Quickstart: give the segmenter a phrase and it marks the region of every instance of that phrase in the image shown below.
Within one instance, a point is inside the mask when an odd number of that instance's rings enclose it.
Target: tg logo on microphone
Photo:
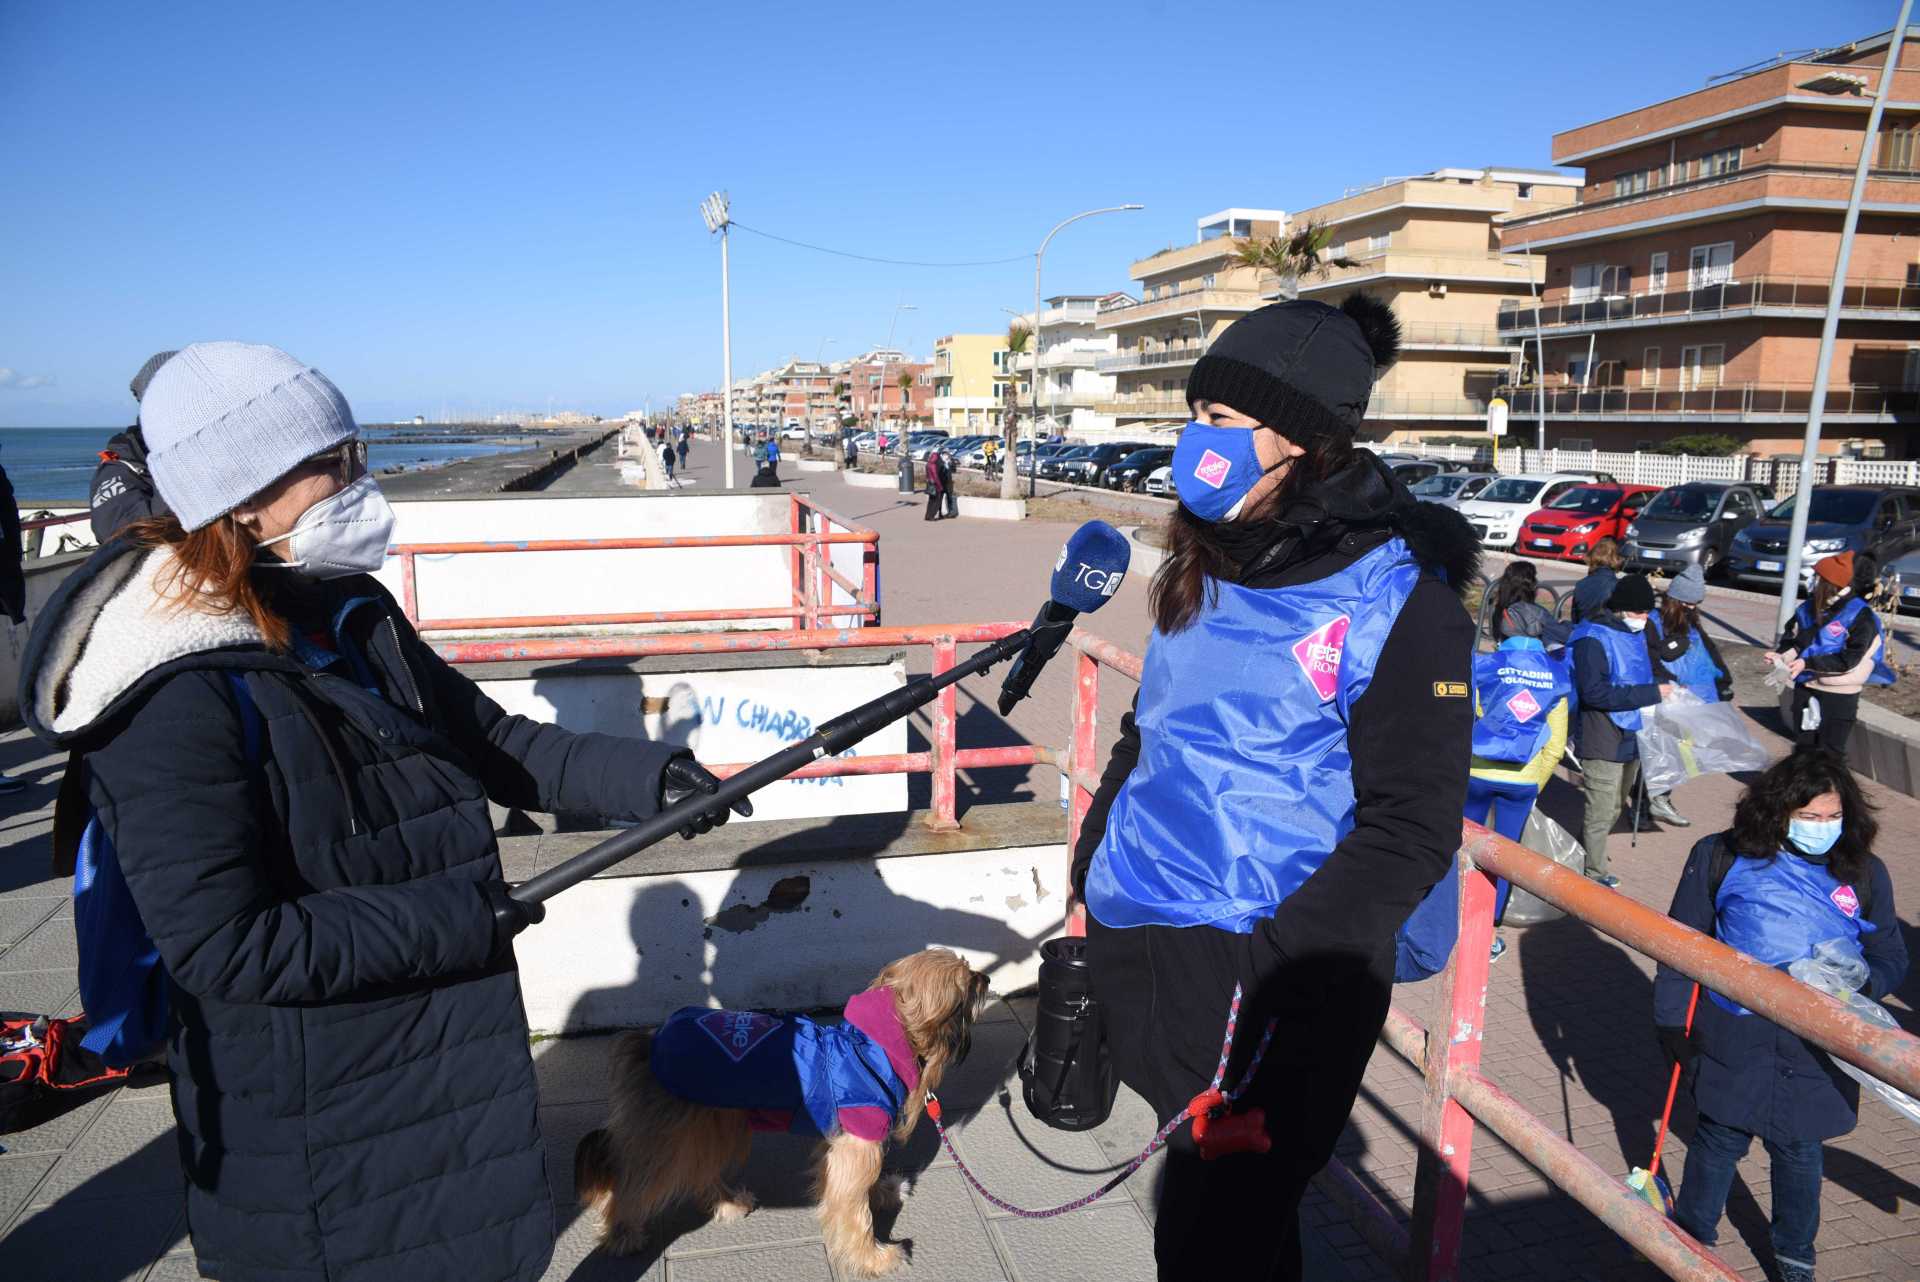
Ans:
[[[1077,562],[1072,581],[1076,584],[1084,586],[1099,593],[1104,599],[1112,597],[1124,581],[1125,570],[1112,571],[1099,569],[1084,562]],[[1054,570],[1056,574],[1065,566],[1069,550],[1064,544],[1056,559]]]

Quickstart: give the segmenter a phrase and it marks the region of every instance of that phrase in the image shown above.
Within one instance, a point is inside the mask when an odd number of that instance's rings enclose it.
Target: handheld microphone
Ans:
[[[1097,610],[1118,591],[1130,562],[1130,546],[1126,537],[1108,523],[1096,520],[1085,523],[1070,536],[1055,563],[1048,602],[1042,606],[1031,625],[1032,639],[1010,668],[1002,685],[997,707],[1003,716],[1028,694],[1037,675],[1063,644],[1073,620],[1080,614]]]

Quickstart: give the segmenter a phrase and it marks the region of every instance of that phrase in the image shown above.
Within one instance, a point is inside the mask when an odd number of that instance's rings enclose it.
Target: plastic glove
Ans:
[[[1698,1051],[1691,1033],[1679,1026],[1656,1026],[1656,1034],[1660,1045],[1670,1065],[1678,1065],[1684,1068],[1690,1066],[1697,1057]]]
[[[702,766],[689,753],[672,759],[662,772],[661,809],[667,809],[698,793],[713,794],[719,789],[720,780]],[[727,822],[729,815],[728,807],[716,807],[698,816],[679,831],[683,839],[690,839]],[[745,797],[732,804],[731,810],[744,818],[753,815],[752,805]]]

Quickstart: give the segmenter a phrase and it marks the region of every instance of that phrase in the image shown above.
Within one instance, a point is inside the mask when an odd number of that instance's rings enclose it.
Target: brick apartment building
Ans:
[[[930,362],[915,360],[901,352],[875,349],[849,362],[844,378],[848,388],[846,409],[864,427],[901,425],[903,414],[909,423],[929,423],[932,416],[933,381]],[[905,388],[900,385],[903,378],[910,380]]]
[[[1508,304],[1497,318],[1502,335],[1525,345],[1516,385],[1506,390],[1518,431],[1531,438],[1538,363],[1551,446],[1634,449],[1694,431],[1731,434],[1762,455],[1796,450],[1805,421],[1842,219],[1889,36],[1884,34],[1827,51],[1784,59],[1679,97],[1555,135],[1552,162],[1586,170],[1579,202],[1566,209],[1511,216],[1498,222],[1503,252],[1542,256],[1546,265],[1542,305]],[[1920,152],[1920,46],[1910,28],[1883,121],[1846,282],[1826,415],[1824,449],[1900,458],[1920,456]]]

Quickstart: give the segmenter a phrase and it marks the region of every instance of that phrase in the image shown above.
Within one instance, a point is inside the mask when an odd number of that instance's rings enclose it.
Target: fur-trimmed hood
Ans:
[[[168,575],[174,564],[173,553],[114,541],[100,550],[62,585],[36,620],[23,658],[19,701],[23,718],[35,734],[59,746],[70,746],[122,709],[163,676],[187,666],[287,667],[291,662],[270,654],[258,629],[246,614],[220,614],[186,607],[168,598]]]

